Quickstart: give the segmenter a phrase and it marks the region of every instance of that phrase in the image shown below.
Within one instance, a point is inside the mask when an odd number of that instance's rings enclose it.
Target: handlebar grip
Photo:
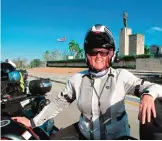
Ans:
[[[26,94],[23,94],[21,95],[9,98],[3,99],[4,100],[0,101],[1,103],[14,102],[22,100],[29,99],[33,98],[40,97],[40,95],[34,95],[34,96]]]

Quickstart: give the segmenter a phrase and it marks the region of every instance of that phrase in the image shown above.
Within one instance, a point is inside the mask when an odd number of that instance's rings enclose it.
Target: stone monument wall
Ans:
[[[140,34],[137,34],[137,50],[136,55],[144,54],[144,35]]]
[[[129,55],[137,55],[144,54],[144,35],[140,34],[131,34],[133,35],[129,35]]]
[[[130,35],[129,36],[129,55],[136,55],[136,51],[138,50],[136,50],[137,44],[137,36],[134,34]]]
[[[158,58],[140,58],[136,59],[136,68],[137,70],[141,70],[156,71],[161,71],[162,73],[162,57]]]
[[[119,53],[122,57],[124,55],[128,55],[129,53],[129,35],[132,34],[132,29],[130,28],[122,28],[120,32],[120,42]]]

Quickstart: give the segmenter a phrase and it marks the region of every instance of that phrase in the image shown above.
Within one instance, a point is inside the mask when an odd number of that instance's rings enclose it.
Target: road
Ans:
[[[79,110],[78,110],[75,102],[68,106],[70,107],[64,109],[63,112],[59,113],[54,119],[55,121],[55,125],[60,128],[63,128],[68,126],[78,121],[79,119],[80,114]],[[126,109],[128,113],[128,117],[131,128],[131,136],[135,137],[135,138],[139,139],[139,127],[138,125],[139,123],[137,119],[138,111],[138,104],[137,102],[133,102],[128,100],[125,101],[126,105]],[[52,89],[50,93],[48,93],[47,98],[51,99],[51,98],[56,96],[64,87],[65,86],[64,84],[60,84],[58,83],[52,82]],[[37,78],[29,77],[29,81],[35,79]]]

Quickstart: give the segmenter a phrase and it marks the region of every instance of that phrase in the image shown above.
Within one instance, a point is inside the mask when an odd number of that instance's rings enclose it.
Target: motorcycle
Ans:
[[[14,140],[12,139],[21,140],[49,140],[49,136],[46,135],[48,134],[46,134],[39,128],[38,127],[33,129],[25,127],[25,126],[19,123],[8,118],[8,119],[3,118],[3,120],[1,122],[1,129],[3,129],[2,131],[1,140]],[[129,136],[123,136],[117,139],[115,140],[137,140],[136,138]],[[13,127],[17,129],[18,130],[14,130]],[[59,132],[59,130],[55,131],[58,132]]]
[[[18,122],[15,121],[10,118],[12,117],[6,117],[2,116],[1,119],[1,125],[0,123],[1,129],[1,140],[32,140],[49,140],[49,135],[47,135],[43,129],[39,127],[33,128],[35,129],[29,128],[27,127]],[[130,136],[123,136],[117,139],[118,140],[137,140],[137,139]],[[52,131],[50,134],[59,132],[59,129],[57,127],[53,126]],[[14,99],[12,100],[14,101],[18,100],[23,99],[25,98],[22,96]],[[43,108],[35,108],[40,110]],[[30,98],[27,95],[28,99]],[[10,101],[12,101],[11,99]]]
[[[45,79],[41,78],[39,79],[30,81],[29,86],[30,93],[28,94],[23,94],[16,96],[12,96],[12,92],[10,93],[2,93],[1,96],[1,139],[28,139],[48,139],[50,134],[59,130],[58,128],[54,126],[54,124],[53,120],[49,120],[46,122],[41,126],[34,129],[28,128],[15,121],[12,120],[11,117],[18,116],[24,116],[30,119],[36,116],[44,107],[50,103],[50,100],[45,98],[45,94],[49,92],[51,90],[52,84],[49,79]]]

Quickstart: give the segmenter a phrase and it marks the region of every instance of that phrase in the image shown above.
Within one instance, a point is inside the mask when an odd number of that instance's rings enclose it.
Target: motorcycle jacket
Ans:
[[[79,109],[81,113],[79,123],[78,125],[81,133],[88,139],[115,139],[121,136],[128,135],[130,134],[127,115],[125,111],[125,107],[124,100],[126,94],[134,94],[136,87],[140,85],[139,89],[139,93],[135,93],[139,98],[143,94],[149,94],[155,99],[158,97],[162,97],[162,88],[160,85],[148,82],[148,81],[143,82],[142,79],[138,78],[128,71],[124,69],[117,69],[109,68],[104,75],[96,76],[89,72],[88,70],[77,73],[72,76],[67,83],[65,89],[56,97],[52,99],[50,104],[43,109],[38,115],[31,120],[32,127],[39,126],[49,119],[53,118],[67,106],[75,100]]]

